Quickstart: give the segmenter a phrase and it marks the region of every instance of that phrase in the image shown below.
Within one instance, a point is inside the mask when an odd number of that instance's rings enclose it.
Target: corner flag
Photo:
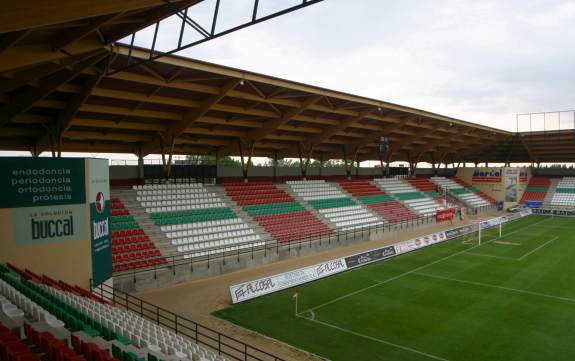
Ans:
[[[295,315],[298,316],[298,300],[299,294],[298,290],[295,290],[293,296],[292,294],[292,299],[296,300],[295,301]]]

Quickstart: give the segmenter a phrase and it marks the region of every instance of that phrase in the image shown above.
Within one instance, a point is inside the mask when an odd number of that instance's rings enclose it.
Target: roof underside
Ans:
[[[0,150],[28,150],[36,153],[59,147],[64,151],[148,154],[172,151],[177,154],[246,155],[253,149],[252,156],[334,158],[379,159],[378,142],[381,135],[390,138],[391,160],[441,162],[464,161],[573,161],[575,157],[575,137],[572,131],[516,134],[463,121],[420,110],[176,56],[168,56],[153,62],[116,73],[108,71],[127,64],[128,50],[122,46],[113,48],[110,43],[169,14],[164,2],[151,0],[122,2],[100,1],[103,8],[92,9],[94,14],[67,14],[76,20],[63,23],[49,17],[36,24],[0,22],[0,30],[15,30],[0,37]],[[147,51],[140,49],[132,52],[134,59],[150,56]],[[198,1],[171,1],[179,6],[188,6]]]

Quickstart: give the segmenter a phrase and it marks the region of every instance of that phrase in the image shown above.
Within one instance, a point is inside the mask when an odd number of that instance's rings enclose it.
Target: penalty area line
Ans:
[[[559,236],[556,236],[543,244],[525,254],[518,259],[521,260],[522,260],[532,254],[559,238]]]
[[[413,274],[424,277],[455,282],[489,288],[499,289],[518,293],[541,297],[574,303],[575,303],[575,299],[571,298],[558,296],[537,292],[520,289],[491,284],[473,281],[464,280],[460,279],[442,276],[425,273],[414,272]]]
[[[449,255],[400,274],[377,283],[340,296],[324,303],[310,308],[307,310],[300,313],[301,314],[311,310],[316,310],[323,307],[337,302],[376,287],[383,285],[401,278],[407,275],[414,273],[431,266],[449,259],[462,254],[465,254],[484,245],[500,239],[500,237],[497,237],[481,243]],[[506,234],[507,235],[513,234],[522,231],[527,228],[537,225],[550,219],[551,218],[544,218],[538,221],[521,228],[515,230]]]
[[[518,261],[521,259],[516,258],[500,256],[492,255],[483,253],[475,252],[469,252],[466,254],[480,256],[498,259],[509,260]]]

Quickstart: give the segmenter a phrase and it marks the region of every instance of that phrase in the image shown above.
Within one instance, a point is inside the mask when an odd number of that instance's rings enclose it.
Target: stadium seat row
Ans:
[[[294,194],[303,199],[311,206],[319,211],[320,215],[337,229],[347,231],[359,228],[375,226],[383,224],[383,222],[365,207],[357,203],[345,193],[337,183],[329,183],[317,180],[318,181],[295,181],[287,182]]]
[[[461,180],[456,181],[448,178],[442,177],[431,177],[431,180],[439,186],[439,187],[448,189],[455,197],[472,208],[482,207],[491,205],[491,203],[479,194],[479,190],[466,188]]]
[[[332,232],[328,226],[306,209],[290,195],[270,182],[261,183],[259,182],[249,182],[239,184],[225,185],[227,195],[250,216],[267,232],[278,242],[294,241],[308,237],[312,234],[317,235],[318,233],[329,234]],[[297,223],[297,227],[293,226]]]
[[[152,220],[157,224],[176,248],[177,253],[190,253],[191,257],[210,251],[213,247],[231,245],[236,245],[241,243],[248,242],[248,246],[261,240],[260,236],[241,218],[230,208],[227,202],[218,195],[214,187],[197,183],[189,186],[183,185],[176,187],[172,185],[155,185],[151,190],[156,193],[152,196],[157,200],[149,201],[150,194],[143,195],[149,190],[138,190],[140,204],[144,207]]]
[[[150,239],[125,207],[123,202],[118,197],[114,197],[115,203],[118,206],[117,211],[122,211],[122,215],[118,216],[112,215],[111,219],[112,239],[112,255],[113,271],[123,271],[131,269],[151,266],[166,263],[166,261],[160,251]]]

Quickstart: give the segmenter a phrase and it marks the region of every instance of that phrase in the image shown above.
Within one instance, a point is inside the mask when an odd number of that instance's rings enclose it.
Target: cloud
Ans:
[[[575,15],[574,5],[567,1],[489,1],[479,2],[455,0],[391,3],[372,0],[352,3],[344,0],[328,0],[316,5],[240,31],[183,52],[187,56],[334,89],[403,104],[510,130],[515,128],[515,113],[572,107],[572,95],[575,90],[575,75],[571,65],[575,57],[575,49],[567,45],[575,40],[571,30]]]
[[[575,90],[575,33],[575,2],[559,0],[511,0],[505,1],[437,0],[398,2],[375,0],[326,0],[318,4],[242,30],[184,51],[181,55],[392,102],[415,107],[466,120],[515,131],[515,114],[520,112],[572,109]],[[253,0],[223,0],[218,29],[223,29],[249,17]],[[157,42],[159,48],[165,50],[177,44],[180,19],[172,18],[162,23]],[[190,14],[206,28],[210,27],[212,1],[206,0]],[[137,34],[136,43],[149,46],[152,42],[153,28]],[[284,4],[286,0],[259,0],[270,11]],[[198,35],[187,31],[183,42],[200,39]]]

